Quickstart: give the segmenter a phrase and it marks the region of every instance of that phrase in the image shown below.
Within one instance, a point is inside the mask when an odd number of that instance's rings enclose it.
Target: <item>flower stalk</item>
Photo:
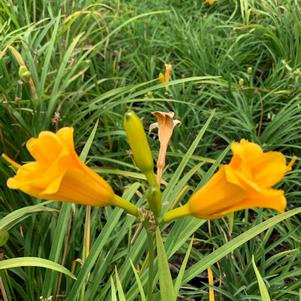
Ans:
[[[137,217],[141,215],[140,214],[138,208],[134,205],[128,201],[119,196],[115,194],[114,195],[112,201],[111,199],[112,205],[122,208],[130,214]]]
[[[156,177],[154,173],[154,164],[152,155],[142,123],[138,116],[133,112],[129,112],[125,114],[124,122],[124,126],[129,144],[132,151],[134,160],[136,164],[141,171],[146,177],[148,182],[149,188],[147,194],[147,198],[150,208],[153,212],[156,217],[158,217],[161,211],[162,205],[161,194],[159,185],[157,184]]]
[[[190,215],[191,213],[191,211],[188,204],[186,204],[184,205],[179,207],[171,210],[164,214],[162,221],[163,223],[167,223],[173,220]]]

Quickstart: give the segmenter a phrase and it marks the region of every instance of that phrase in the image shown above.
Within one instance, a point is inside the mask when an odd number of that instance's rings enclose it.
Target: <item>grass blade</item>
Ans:
[[[209,267],[230,253],[243,244],[256,236],[262,232],[274,226],[282,221],[287,219],[297,214],[301,213],[301,207],[297,208],[273,217],[250,229],[244,233],[235,238],[213,252],[209,255],[205,257],[197,263],[190,267],[185,274],[183,282],[186,283],[204,271]]]
[[[121,216],[124,211],[116,207],[111,213],[109,217],[107,222],[103,228],[102,231],[95,241],[91,248],[90,253],[78,275],[76,282],[73,285],[65,301],[71,301],[76,300],[77,296],[79,293],[86,280],[88,275],[94,266],[97,260],[99,255],[109,239],[111,234],[115,229],[119,221]],[[137,189],[137,185],[133,184],[125,193],[123,197],[127,199],[130,199]]]
[[[141,301],[146,301],[146,297],[144,291],[143,286],[141,282],[141,280],[132,261],[130,259],[130,263],[135,276],[136,281],[137,283],[141,298]]]
[[[20,257],[18,258],[8,259],[0,261],[0,270],[5,269],[9,269],[19,267],[41,267],[54,270],[55,271],[62,273],[72,278],[72,279],[76,279],[76,277],[69,270],[62,266],[52,261],[45,259],[37,257]]]
[[[169,267],[168,260],[165,250],[162,238],[159,230],[157,228],[156,235],[157,254],[158,256],[158,269],[160,286],[160,290],[161,300],[171,301],[175,301],[176,297],[172,279]]]
[[[271,301],[268,290],[262,277],[257,267],[255,262],[254,255],[252,257],[252,263],[256,276],[259,287],[261,298],[262,301]]]
[[[118,301],[117,297],[116,290],[113,278],[111,276],[110,280],[111,286],[111,301]]]
[[[116,281],[117,285],[117,289],[119,297],[119,301],[126,301],[126,299],[121,283],[118,273],[117,269],[115,266]]]
[[[175,283],[175,291],[176,295],[178,295],[182,282],[184,275],[184,274],[187,264],[192,248],[194,239],[192,238],[190,242],[189,246],[187,250],[183,261]]]
[[[45,211],[52,212],[56,211],[56,209],[50,208],[43,206],[44,204],[51,203],[48,201],[43,203],[31,206],[24,207],[20,209],[18,209],[10,213],[4,217],[0,220],[0,230],[8,230],[18,223],[31,215],[32,213],[37,212],[41,212]]]

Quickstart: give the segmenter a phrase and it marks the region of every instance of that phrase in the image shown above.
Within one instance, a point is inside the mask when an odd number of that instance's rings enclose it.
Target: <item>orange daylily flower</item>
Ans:
[[[136,216],[138,210],[135,206],[115,195],[110,185],[101,177],[83,163],[75,152],[73,140],[73,128],[66,127],[61,129],[56,133],[48,131],[44,131],[40,133],[38,138],[32,138],[27,141],[26,147],[36,161],[21,165],[15,162],[6,155],[2,155],[5,160],[18,169],[16,175],[8,179],[7,186],[12,189],[18,189],[32,196],[42,199],[46,199],[69,202],[73,202],[86,205],[97,206],[115,205],[125,209]]]
[[[218,172],[210,179],[208,183],[192,195],[189,201],[183,206],[167,212],[163,219],[165,222],[175,218],[187,215],[192,215],[199,218],[208,219],[218,218],[238,210],[249,208],[268,208],[283,212],[286,207],[286,200],[283,190],[278,190],[271,188],[282,179],[287,172],[291,170],[296,158],[293,158],[291,162],[286,166],[285,156],[281,153],[272,151],[264,153],[259,145],[243,139],[239,142],[234,142],[231,147],[233,156],[229,164],[221,166]]]
[[[159,81],[162,83],[166,83],[170,82],[171,78],[171,74],[172,66],[171,64],[165,64],[165,70],[164,74],[161,72],[160,71],[159,77]],[[168,87],[166,87],[166,90],[168,90]]]

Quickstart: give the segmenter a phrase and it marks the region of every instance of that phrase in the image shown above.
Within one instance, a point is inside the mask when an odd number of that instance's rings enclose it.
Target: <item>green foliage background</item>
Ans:
[[[220,163],[228,160],[231,153],[224,151],[232,141],[244,138],[257,142],[266,150],[282,151],[289,158],[293,155],[300,157],[301,137],[301,9],[299,0],[217,0],[212,6],[199,1],[88,1],[0,0],[0,150],[21,163],[30,159],[24,143],[42,130],[55,130],[64,126],[74,126],[78,154],[83,149],[95,124],[99,122],[87,159],[88,164],[109,181],[116,192],[141,206],[147,202],[139,196],[145,192],[146,185],[131,159],[122,124],[124,113],[132,109],[142,118],[146,129],[154,120],[151,111],[173,111],[182,124],[174,133],[169,150],[164,178],[168,183],[164,196],[165,206],[172,206],[186,201],[194,189],[205,183]],[[18,220],[9,229],[9,239],[1,250],[1,258],[32,256],[48,259],[64,265],[76,275],[77,281],[56,272],[36,267],[17,268],[0,271],[2,294],[5,289],[7,300],[39,300],[40,296],[46,297],[53,296],[57,300],[142,300],[139,283],[145,284],[147,247],[144,229],[135,236],[137,224],[134,218],[127,216],[119,209],[107,208],[95,208],[92,212],[92,249],[86,263],[81,262],[84,244],[85,207],[53,202],[46,205],[47,211],[28,212],[26,219]],[[253,254],[257,268],[267,285],[272,299],[281,301],[298,300],[301,283],[300,243],[301,239],[300,217],[295,215],[261,233],[220,260],[212,268],[216,279],[215,288],[217,300],[261,300],[260,294],[251,259]],[[184,219],[165,229],[166,248],[174,278],[178,271],[193,234],[194,239],[187,268],[199,262],[206,255],[275,214],[267,209],[236,213],[232,222],[227,218],[209,222]],[[0,178],[1,218],[16,210],[41,202],[16,191],[10,191],[5,185],[7,178],[14,173],[2,160]],[[188,268],[179,292],[179,300],[208,300],[208,288],[206,270],[195,275]],[[298,207],[301,200],[300,185],[300,160],[278,188],[286,190],[288,209]],[[31,88],[28,80],[20,78],[18,61],[9,45],[20,53],[30,73],[36,91]],[[165,62],[173,65],[172,76],[173,80],[167,92],[158,81],[158,73],[164,70]],[[155,157],[159,146],[156,134],[151,134],[149,139]],[[196,142],[195,149],[191,149],[192,141]],[[181,231],[187,233],[179,240]]]

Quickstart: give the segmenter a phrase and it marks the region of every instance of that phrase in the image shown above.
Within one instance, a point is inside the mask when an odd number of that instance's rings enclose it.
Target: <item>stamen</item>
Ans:
[[[4,153],[2,154],[2,158],[8,162],[8,163],[17,168],[21,168],[19,167],[23,166],[19,164],[13,160],[7,155]]]
[[[293,168],[292,167],[295,163],[297,159],[297,156],[293,156],[291,160],[287,166],[287,170],[289,171]]]

